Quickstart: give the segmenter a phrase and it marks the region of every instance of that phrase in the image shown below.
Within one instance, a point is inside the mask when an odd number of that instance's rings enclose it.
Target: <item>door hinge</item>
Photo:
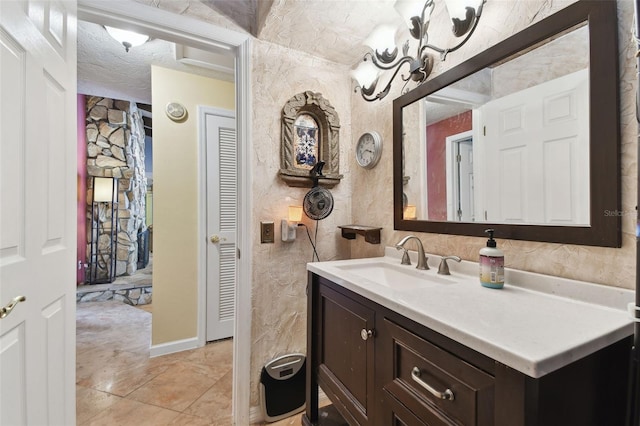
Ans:
[[[486,136],[486,126],[483,126],[483,136]]]
[[[461,163],[462,158],[460,154],[459,153],[456,157],[456,161],[457,163]]]
[[[237,259],[240,259],[241,255],[240,257],[240,250],[239,248],[235,249],[237,250]]]

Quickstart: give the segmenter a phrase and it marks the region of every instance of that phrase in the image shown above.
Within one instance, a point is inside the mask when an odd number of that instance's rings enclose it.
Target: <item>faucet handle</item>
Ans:
[[[453,260],[457,262],[461,262],[461,258],[457,256],[443,256],[441,260],[437,273],[441,275],[450,275],[449,267],[447,263],[447,260]]]
[[[400,246],[395,248],[400,249],[404,250],[403,251],[403,254],[401,264],[404,265],[411,265],[411,262],[408,251],[406,248]]]

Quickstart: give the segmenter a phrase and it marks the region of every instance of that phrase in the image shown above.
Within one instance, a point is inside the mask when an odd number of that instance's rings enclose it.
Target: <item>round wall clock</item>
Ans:
[[[362,134],[357,143],[355,148],[356,162],[362,167],[366,169],[370,169],[376,166],[382,155],[382,138],[376,131],[370,131]]]
[[[178,121],[183,119],[186,117],[187,111],[185,107],[181,104],[176,102],[169,102],[166,107],[166,113],[169,118],[174,121]]]

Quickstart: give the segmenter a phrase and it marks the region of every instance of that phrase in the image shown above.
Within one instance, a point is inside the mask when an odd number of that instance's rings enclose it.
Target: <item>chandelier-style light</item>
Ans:
[[[465,37],[455,46],[448,48],[442,48],[429,44],[428,28],[435,5],[435,0],[420,1],[412,0],[397,0],[395,4],[396,11],[406,20],[409,27],[411,36],[419,41],[415,56],[409,55],[409,39],[405,42],[402,48],[402,56],[398,58],[398,48],[395,43],[396,28],[389,25],[382,25],[376,28],[365,42],[372,50],[364,55],[363,61],[359,65],[351,74],[357,82],[363,98],[367,101],[382,100],[389,92],[393,81],[405,64],[409,64],[408,75],[401,74],[401,78],[407,86],[410,80],[419,84],[425,81],[431,72],[434,61],[433,56],[427,52],[427,48],[439,53],[441,60],[445,60],[448,53],[456,51],[467,42],[473,33],[479,21],[485,0],[444,0],[452,23],[452,32],[457,37]],[[394,70],[392,75],[387,84],[375,96],[378,80],[382,72],[389,70]]]

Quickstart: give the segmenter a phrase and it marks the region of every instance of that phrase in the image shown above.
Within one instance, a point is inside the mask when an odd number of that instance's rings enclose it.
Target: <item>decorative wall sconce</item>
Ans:
[[[290,242],[296,240],[296,232],[298,224],[301,222],[303,209],[302,206],[288,206],[288,219],[281,219],[281,230],[282,238],[281,236],[283,242]]]
[[[150,37],[147,35],[140,34],[132,31],[124,30],[112,27],[105,26],[107,33],[113,38],[125,47],[127,53],[132,47],[136,47],[141,45],[148,41]]]
[[[88,284],[108,283],[113,282],[116,274],[117,254],[118,214],[118,180],[114,178],[92,177],[92,196],[89,232],[89,272],[87,280]]]
[[[452,22],[452,33],[457,37],[465,36],[463,40],[453,47],[443,48],[429,44],[428,28],[435,5],[435,0],[420,1],[412,0],[397,0],[395,4],[396,11],[406,20],[409,27],[411,36],[419,42],[414,56],[409,55],[409,39],[405,42],[402,48],[402,56],[398,58],[398,48],[395,43],[396,28],[386,25],[380,26],[375,29],[365,43],[372,48],[372,52],[367,52],[359,66],[350,74],[356,80],[362,96],[367,101],[381,100],[389,93],[393,81],[403,66],[408,63],[408,75],[401,74],[401,78],[405,83],[404,88],[411,80],[419,84],[425,81],[431,72],[434,61],[433,56],[427,53],[427,49],[438,52],[442,61],[446,59],[447,54],[457,50],[467,42],[473,33],[480,19],[485,0],[444,0],[448,12]],[[392,75],[387,84],[375,95],[379,77],[383,71],[394,70]]]

